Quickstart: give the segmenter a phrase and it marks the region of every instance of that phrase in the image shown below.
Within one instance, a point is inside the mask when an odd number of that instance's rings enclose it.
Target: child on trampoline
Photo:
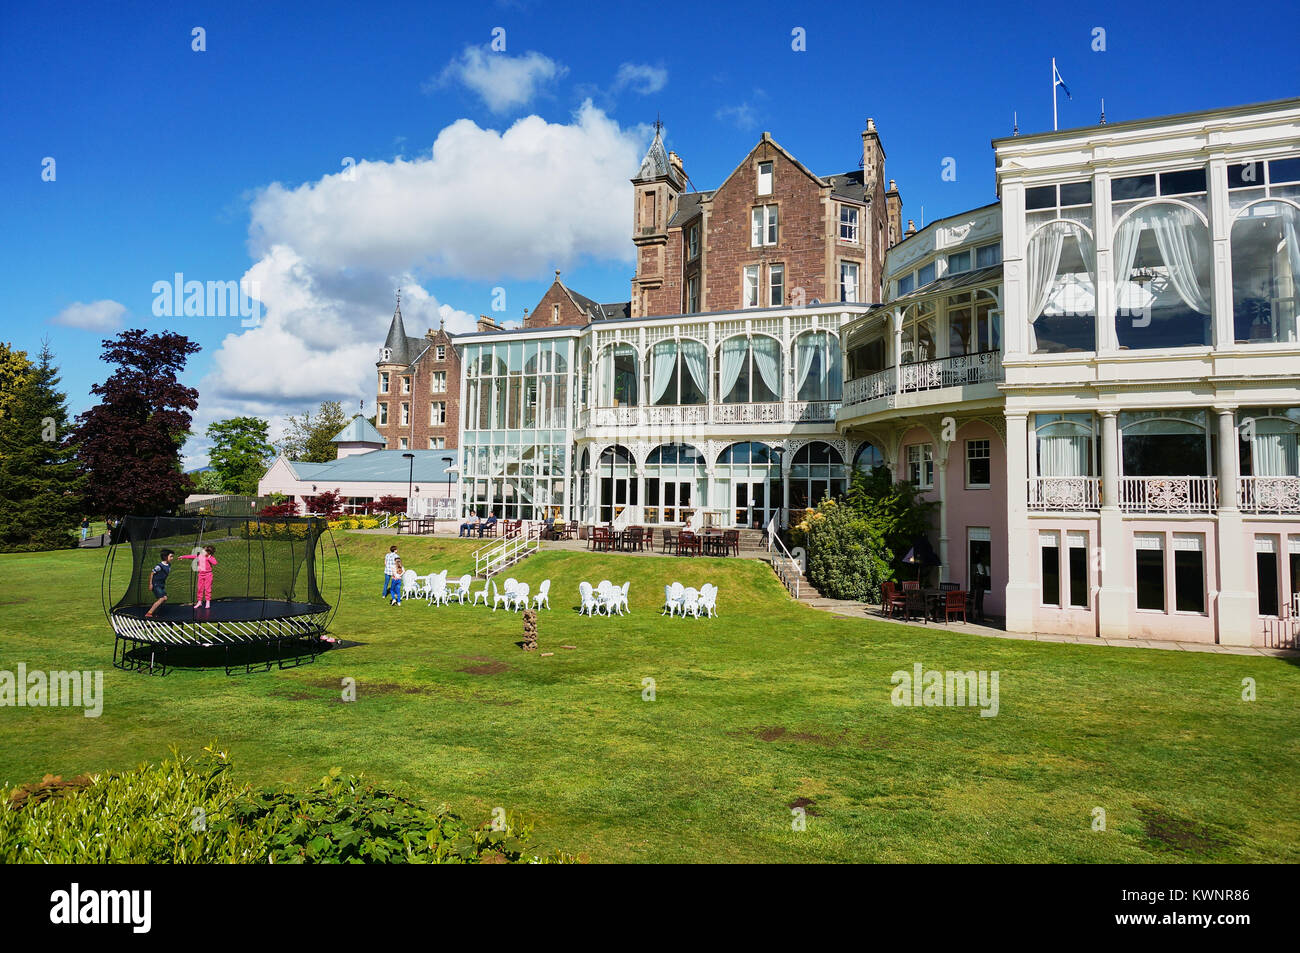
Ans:
[[[180,556],[184,560],[196,560],[197,575],[196,592],[196,601],[193,608],[199,608],[202,602],[205,608],[211,608],[211,599],[213,576],[213,569],[218,563],[213,545],[206,545],[201,552],[191,555]]]
[[[171,570],[171,562],[175,553],[170,549],[162,549],[160,560],[151,571],[150,578],[150,585],[151,591],[156,600],[145,614],[145,618],[152,618],[154,612],[161,604],[167,600],[166,585],[167,578]]]

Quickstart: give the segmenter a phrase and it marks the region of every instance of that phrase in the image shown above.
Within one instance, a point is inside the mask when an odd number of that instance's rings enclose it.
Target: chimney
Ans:
[[[678,177],[684,182],[685,180],[684,165],[680,157],[675,152],[671,151],[668,154],[670,167],[674,169],[678,173]]]
[[[873,118],[868,118],[866,128],[862,134],[862,163],[864,184],[869,195],[876,191],[877,184],[883,175],[885,156]]]
[[[911,237],[912,235],[916,234],[917,230],[914,223],[914,220],[908,218],[907,228],[903,235],[906,237]]]
[[[889,179],[889,188],[886,194],[886,222],[888,233],[888,246],[892,247],[902,239],[901,226],[901,210],[902,206],[901,197],[895,180]]]
[[[500,325],[492,318],[485,315],[480,315],[476,325],[476,331],[481,332],[497,331],[501,329]]]

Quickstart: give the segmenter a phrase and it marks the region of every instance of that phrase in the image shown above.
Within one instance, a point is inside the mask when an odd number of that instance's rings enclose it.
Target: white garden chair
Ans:
[[[716,617],[716,601],[718,593],[717,587],[711,584],[707,584],[701,588],[699,599],[699,609],[705,612],[707,617]]]
[[[540,610],[544,604],[546,609],[550,610],[549,599],[549,590],[551,583],[549,579],[540,584],[537,594],[533,598],[533,604],[535,609]]]
[[[683,617],[688,613],[698,619],[699,611],[699,591],[693,587],[688,587],[684,589],[682,599],[680,605],[680,612]]]
[[[675,582],[665,586],[665,604],[661,615],[666,613],[671,616],[675,614],[680,609],[682,596],[684,589],[680,582]]]
[[[599,603],[596,595],[589,582],[583,581],[579,586],[581,603],[580,610],[580,614],[594,615],[595,611]]]
[[[402,589],[402,597],[404,600],[416,597],[419,590],[419,578],[414,570],[405,570],[402,575],[401,579]]]
[[[449,603],[450,596],[449,595],[446,576],[445,573],[429,577],[428,602],[433,605],[445,605]]]
[[[509,585],[514,580],[508,580],[508,586],[504,592],[498,592],[495,581],[492,582],[493,598],[493,606],[492,611],[495,612],[499,606],[504,605],[509,609],[511,600],[513,596],[514,587]]]
[[[630,615],[630,606],[628,602],[628,595],[630,588],[630,581],[624,583],[622,587],[612,587],[609,592],[612,605],[619,615],[623,615],[625,610]]]
[[[519,583],[514,589],[510,591],[511,599],[507,607],[512,611],[517,611],[526,608],[529,604],[529,598],[530,586],[525,583]]]
[[[457,583],[457,588],[449,594],[457,599],[459,604],[463,605],[465,599],[471,595],[472,577],[470,574],[464,574]]]
[[[419,588],[418,594],[423,596],[428,603],[432,604],[435,591],[439,585],[445,588],[447,576],[447,569],[439,573],[431,573],[422,579]]]
[[[471,603],[472,607],[477,605],[481,599],[486,608],[489,604],[488,600],[489,592],[489,582],[485,579],[482,589],[474,593]]]

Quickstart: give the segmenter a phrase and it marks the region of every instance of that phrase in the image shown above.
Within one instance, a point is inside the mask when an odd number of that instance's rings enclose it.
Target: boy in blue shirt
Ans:
[[[145,618],[152,618],[155,610],[167,599],[166,582],[171,569],[171,564],[174,554],[173,550],[164,548],[161,552],[161,558],[150,573],[150,586],[152,593],[156,600],[145,614]]]

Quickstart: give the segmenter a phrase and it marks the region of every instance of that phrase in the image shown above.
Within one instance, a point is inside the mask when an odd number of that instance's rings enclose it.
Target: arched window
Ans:
[[[1240,435],[1240,467],[1243,476],[1294,477],[1300,474],[1300,409],[1288,408],[1256,408],[1239,410],[1237,415]]]
[[[1211,463],[1212,441],[1204,411],[1160,410],[1121,413],[1119,419],[1122,475],[1136,477],[1163,476],[1207,476],[1213,472]]]
[[[1297,316],[1300,311],[1300,208],[1283,201],[1271,200],[1250,205],[1239,214],[1231,229],[1231,247],[1235,337],[1238,344],[1249,343],[1293,342],[1297,340]]]
[[[578,495],[581,507],[585,509],[589,504],[589,481],[586,475],[590,473],[590,450],[584,447],[580,460],[580,466],[574,475],[578,485]]]
[[[949,332],[949,356],[982,353],[1000,350],[1000,316],[996,299],[986,289],[948,296],[946,309]]]
[[[1097,474],[1096,429],[1094,415],[1086,413],[1039,413],[1034,415],[1031,437],[1033,444],[1031,454],[1035,464],[1035,474],[1040,477],[1066,477],[1093,476]]]
[[[838,336],[829,332],[820,330],[806,332],[798,336],[794,344],[794,365],[795,371],[794,390],[797,400],[804,401],[840,400],[842,392],[842,377],[840,348]]]
[[[708,392],[707,350],[704,344],[690,339],[661,341],[652,348],[649,364],[649,402],[654,405],[706,404]]]
[[[1035,353],[1096,350],[1096,255],[1091,233],[1079,223],[1059,220],[1047,223],[1035,232],[1027,245],[1030,330],[1030,352]]]
[[[781,400],[781,350],[778,341],[765,335],[737,335],[724,340],[719,347],[717,356],[719,401],[724,403],[775,402]]]
[[[621,446],[606,447],[600,457],[597,469],[600,507],[597,520],[607,523],[612,522],[628,506],[637,505],[637,482],[635,478],[635,464],[629,451]]]
[[[621,406],[638,406],[638,387],[639,373],[636,348],[629,344],[613,344],[604,349],[599,369],[599,383],[598,406],[604,407]]]
[[[1116,285],[1115,331],[1121,348],[1138,349],[1207,345],[1212,343],[1210,292],[1210,248],[1208,228],[1199,211],[1174,202],[1158,202],[1136,208],[1121,221],[1115,232],[1113,253]]]
[[[831,445],[821,442],[813,442],[803,446],[795,453],[790,470],[790,506],[793,511],[815,506],[828,496],[835,498],[842,497],[845,489],[846,472],[840,453]]]
[[[707,475],[703,455],[692,445],[680,443],[657,446],[648,456],[645,471],[645,490],[644,519],[650,523],[667,523],[686,522],[695,508],[704,505],[707,491]]]
[[[583,408],[590,407],[592,367],[591,350],[588,346],[582,349],[581,362],[579,369],[579,406]]]
[[[853,463],[853,469],[868,475],[880,468],[886,466],[884,455],[878,447],[871,443],[864,443],[856,452]]]
[[[783,495],[779,457],[771,447],[759,442],[741,442],[729,446],[721,452],[714,470],[714,493],[713,508],[730,512],[732,525],[747,527],[764,526],[783,505]]]

